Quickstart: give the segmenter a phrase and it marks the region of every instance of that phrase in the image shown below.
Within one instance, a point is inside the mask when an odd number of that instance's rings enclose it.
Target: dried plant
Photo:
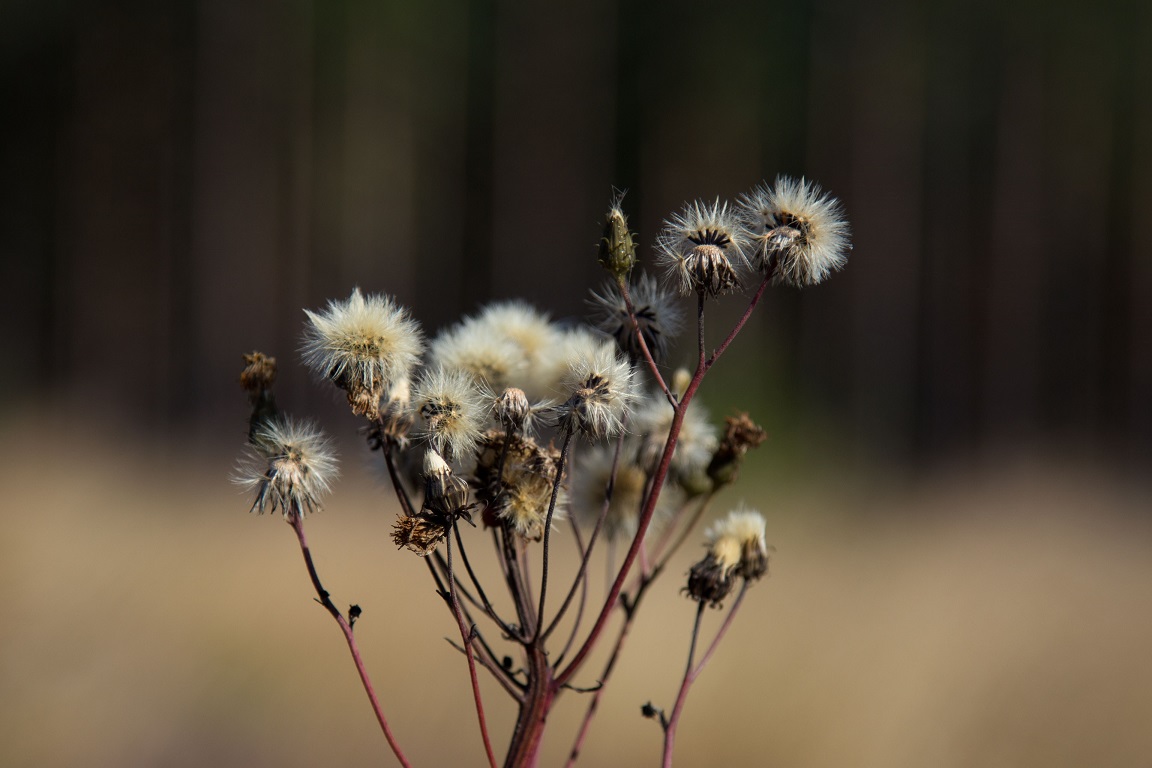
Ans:
[[[656,240],[656,260],[672,290],[647,275],[634,276],[638,246],[617,193],[608,212],[598,257],[612,278],[590,298],[593,326],[564,329],[524,302],[494,304],[425,342],[417,322],[390,297],[359,292],[306,315],[303,362],[346,395],[351,411],[367,421],[368,442],[387,468],[401,510],[393,526],[393,544],[424,559],[434,588],[461,634],[457,650],[465,657],[487,763],[498,764],[479,683],[479,667],[494,678],[519,709],[501,764],[536,766],[549,713],[562,694],[586,696],[585,713],[566,762],[575,765],[644,597],[711,506],[719,490],[734,482],[747,451],[763,443],[766,433],[744,413],[728,418],[721,432],[695,399],[702,381],[749,319],[769,285],[812,286],[845,265],[849,233],[838,202],[807,181],[779,178],[773,186],[761,185],[735,203],[694,201],[670,217]],[[304,515],[317,509],[336,476],[336,457],[319,429],[281,414],[272,393],[277,362],[259,352],[246,355],[241,381],[252,407],[248,443],[235,480],[255,494],[253,511],[280,511],[295,533],[319,601],[339,625],[383,733],[399,763],[409,765],[367,674],[353,630],[362,610],[339,611],[320,581],[304,532]],[[640,714],[659,721],[664,733],[663,766],[671,765],[675,738],[688,691],[726,633],[750,586],[768,572],[765,520],[758,512],[738,508],[705,530],[706,556],[691,567],[681,591],[696,602],[686,669],[670,712],[645,703]],[[714,350],[706,345],[705,318],[709,302],[756,285],[744,313]],[[696,369],[672,371],[662,367],[684,322],[673,293],[696,297]],[[552,572],[553,538],[570,535],[580,556],[575,577],[557,585]],[[471,562],[487,538],[500,568],[498,583],[483,583]],[[591,563],[602,554],[608,559],[610,587],[599,602],[587,594]],[[698,656],[705,610],[724,611],[719,628]],[[607,646],[607,664],[592,676],[585,669],[593,648]]]

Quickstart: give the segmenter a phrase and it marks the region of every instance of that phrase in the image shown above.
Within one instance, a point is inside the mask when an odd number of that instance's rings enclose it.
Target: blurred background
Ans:
[[[702,394],[716,418],[744,408],[772,433],[725,504],[745,499],[766,511],[778,559],[688,704],[681,764],[802,766],[1141,765],[1152,751],[1152,517],[1152,228],[1152,7],[1148,3],[835,1],[698,3],[600,0],[548,5],[509,1],[9,0],[0,6],[0,320],[6,328],[0,372],[0,484],[6,536],[0,538],[0,765],[304,765],[373,760],[384,748],[332,622],[311,604],[306,576],[285,526],[243,515],[247,502],[226,482],[246,428],[239,353],[258,348],[281,359],[280,402],[315,417],[342,441],[345,480],[311,528],[329,589],[365,606],[362,639],[401,736],[418,764],[480,764],[462,663],[440,640],[455,630],[436,609],[421,565],[386,542],[393,506],[344,406],[296,365],[303,311],[360,288],[394,294],[432,332],[493,299],[522,297],[562,319],[583,316],[587,291],[604,279],[593,252],[613,186],[629,189],[624,205],[644,246],[686,199],[732,198],[778,173],[809,176],[844,201],[855,244],[847,269],[811,291],[773,290]],[[692,617],[670,578],[639,626],[587,750],[587,765],[655,763],[660,729],[636,714],[644,700],[671,705]],[[564,755],[579,707],[558,710],[547,761]],[[711,312],[717,339],[743,306],[731,298]],[[498,735],[511,715],[493,704]]]

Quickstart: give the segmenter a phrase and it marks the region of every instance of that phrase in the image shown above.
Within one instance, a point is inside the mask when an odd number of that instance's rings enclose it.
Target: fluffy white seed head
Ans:
[[[419,325],[389,297],[377,294],[363,295],[357,287],[346,301],[330,301],[323,312],[305,311],[307,318],[302,349],[303,361],[315,372],[345,391],[355,413],[374,419],[378,416],[379,401],[389,383],[408,377],[423,351],[423,340]]]
[[[839,201],[808,180],[779,176],[771,187],[763,183],[740,199],[743,217],[754,243],[753,260],[755,268],[765,274],[776,265],[772,281],[799,287],[815,285],[846,264],[850,248],[849,229]]]
[[[749,268],[746,252],[748,243],[743,224],[728,204],[718,199],[711,204],[698,201],[685,205],[682,211],[667,220],[657,240],[657,261],[666,271],[669,279],[676,284],[682,296],[701,292],[710,297],[732,292],[740,287],[740,273]]]
[[[567,371],[561,382],[561,391],[567,399],[557,409],[559,425],[574,432],[580,432],[590,439],[600,439],[618,433],[622,427],[624,414],[635,398],[635,371],[629,363],[617,355],[616,345],[612,341],[602,340],[592,350],[580,350],[570,357]]]
[[[603,510],[615,453],[614,445],[593,447],[579,454],[572,480],[572,506],[574,515],[589,531]],[[643,470],[627,459],[627,452],[623,451],[617,468],[615,482],[602,530],[603,534],[610,540],[630,540],[635,534],[647,478]],[[660,522],[667,519],[682,497],[672,488],[666,486],[658,500],[652,530],[659,526]]]
[[[494,334],[485,325],[470,318],[440,333],[431,343],[431,362],[433,366],[449,371],[465,374],[477,383],[498,392],[520,380],[527,366],[527,361],[517,345],[507,337]]]
[[[469,375],[455,370],[437,369],[423,373],[412,393],[414,407],[422,421],[421,437],[425,438],[440,455],[449,460],[463,459],[474,453],[486,421],[488,399]]]
[[[237,469],[234,482],[257,495],[250,510],[260,512],[280,510],[286,518],[313,512],[320,508],[320,498],[330,491],[331,483],[338,475],[337,460],[328,438],[316,426],[288,418],[281,417],[262,424],[255,430],[245,455]]]

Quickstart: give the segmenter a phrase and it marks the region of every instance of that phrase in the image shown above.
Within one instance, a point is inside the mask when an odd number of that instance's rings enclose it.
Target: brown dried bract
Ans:
[[[406,548],[414,552],[421,557],[425,557],[432,553],[446,534],[447,530],[442,521],[436,519],[431,516],[420,515],[412,516],[405,515],[398,518],[394,525],[392,538],[398,548]]]

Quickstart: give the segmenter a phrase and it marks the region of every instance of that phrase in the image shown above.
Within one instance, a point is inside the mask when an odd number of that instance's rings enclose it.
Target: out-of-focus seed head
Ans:
[[[319,375],[331,381],[345,392],[353,412],[375,421],[379,415],[379,401],[390,381],[407,378],[423,351],[422,335],[417,323],[388,296],[372,294],[365,297],[357,287],[346,301],[330,301],[324,312],[305,311],[307,319],[302,350],[304,362]]]
[[[320,509],[320,498],[329,492],[331,483],[338,474],[337,461],[329,440],[314,425],[281,417],[264,423],[257,429],[237,470],[235,482],[257,495],[250,510],[261,513],[280,510],[286,518],[300,517]]]
[[[683,210],[666,221],[657,242],[658,263],[666,269],[669,279],[676,283],[682,296],[698,293],[713,297],[740,289],[740,273],[749,267],[745,252],[748,246],[747,238],[743,225],[730,207],[718,199],[712,204],[696,201],[685,206]]]
[[[700,484],[698,476],[703,475],[718,445],[715,428],[709,420],[706,412],[696,399],[688,404],[680,430],[670,466],[670,478],[681,485],[687,491],[694,491]],[[663,396],[655,394],[645,398],[643,405],[635,410],[634,432],[641,437],[636,457],[637,464],[650,474],[654,474],[667,442],[675,412]]]
[[[572,499],[573,515],[587,528],[591,528],[602,513],[611,479],[615,449],[611,446],[596,446],[579,454],[572,482]],[[622,451],[602,529],[603,534],[609,540],[629,540],[635,535],[647,480],[646,473],[627,458],[630,451]],[[659,522],[668,518],[680,499],[674,488],[666,487],[659,497],[651,531],[656,528]]]
[[[424,374],[418,381],[412,395],[414,407],[423,421],[421,436],[429,441],[434,449],[448,460],[462,459],[472,455],[481,436],[487,413],[485,397],[472,378],[462,372],[439,369]]]
[[[253,441],[258,430],[265,424],[275,419],[279,414],[272,389],[276,374],[276,359],[257,351],[243,355],[245,366],[240,376],[241,387],[248,393],[249,403],[252,409],[249,421],[249,442]]]
[[[649,275],[642,275],[628,290],[635,310],[636,326],[654,360],[661,362],[666,359],[672,343],[682,327],[682,316],[679,309],[655,279]],[[597,292],[593,292],[589,303],[592,323],[600,330],[613,337],[622,351],[633,361],[641,359],[643,354],[628,308],[618,283],[608,282]]]
[[[717,486],[723,486],[735,481],[744,457],[749,450],[762,444],[767,438],[767,434],[763,428],[753,422],[745,412],[733,417],[726,417],[725,432],[707,468],[707,474]]]
[[[493,391],[501,391],[523,377],[527,364],[524,354],[511,339],[492,332],[491,328],[471,317],[438,335],[431,344],[432,366],[467,375],[476,383]]]
[[[627,218],[622,209],[622,201],[626,192],[616,192],[606,215],[604,233],[599,245],[599,262],[617,279],[625,279],[637,262],[636,253],[635,234],[629,230]]]
[[[743,218],[754,242],[752,257],[754,267],[764,275],[772,271],[774,284],[785,284],[800,288],[817,284],[845,265],[851,248],[848,227],[840,201],[821,190],[820,186],[808,180],[779,176],[771,187],[763,183],[740,199]]]

